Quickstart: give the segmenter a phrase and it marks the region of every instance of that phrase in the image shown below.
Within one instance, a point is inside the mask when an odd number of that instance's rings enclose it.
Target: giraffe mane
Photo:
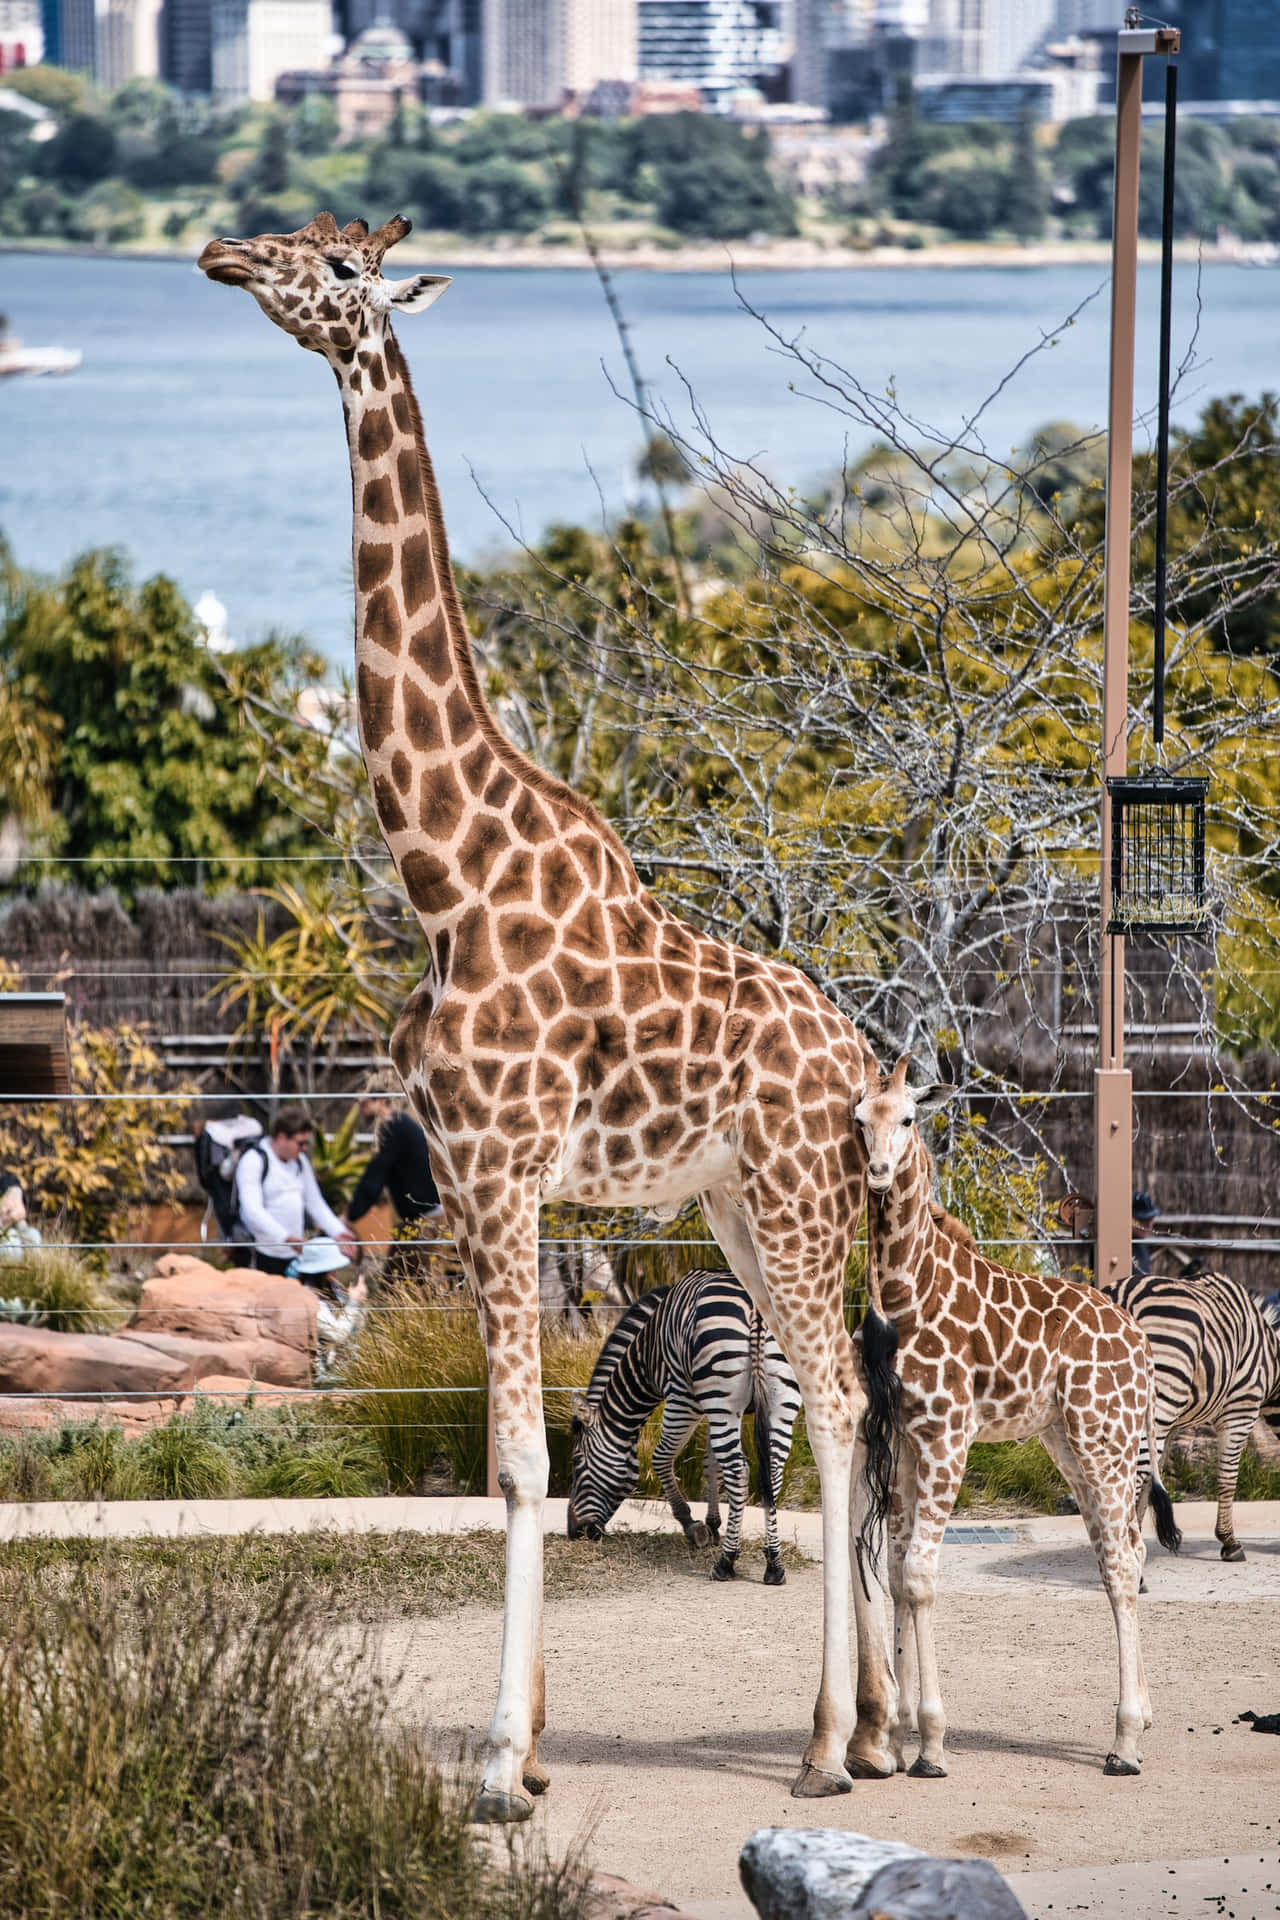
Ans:
[[[957,1244],[971,1246],[976,1245],[974,1234],[967,1226],[938,1203],[930,1202],[930,1215],[935,1225],[943,1235]]]

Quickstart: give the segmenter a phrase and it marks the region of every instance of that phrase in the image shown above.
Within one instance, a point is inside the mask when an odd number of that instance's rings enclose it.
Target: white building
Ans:
[[[567,94],[586,94],[601,81],[632,81],[637,77],[636,0],[483,0],[483,102],[489,106],[559,107]]]
[[[710,106],[720,105],[744,88],[750,88],[760,75],[780,68],[788,52],[781,28],[781,7],[766,0],[637,0],[640,77],[699,87]]]
[[[212,76],[214,97],[225,104],[272,100],[280,74],[299,69],[315,69],[327,67],[332,33],[331,0],[212,0]]]
[[[62,66],[90,73],[96,85],[107,92],[135,77],[157,77],[161,71],[160,44],[161,0],[63,0],[59,10],[60,44],[58,59]]]
[[[43,59],[44,41],[40,0],[0,0],[0,74],[39,63]]]

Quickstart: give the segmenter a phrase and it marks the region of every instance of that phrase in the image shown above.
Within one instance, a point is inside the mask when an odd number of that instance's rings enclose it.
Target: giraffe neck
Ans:
[[[891,1189],[877,1200],[873,1196],[868,1211],[868,1231],[871,1236],[886,1314],[904,1334],[920,1320],[928,1318],[928,1304],[938,1276],[937,1251],[939,1232],[931,1212],[931,1160],[920,1140],[899,1165]]]
[[[356,696],[362,750],[380,825],[414,908],[424,925],[452,919],[474,902],[511,845],[552,839],[564,813],[592,824],[635,878],[620,842],[586,802],[526,760],[503,736],[485,700],[451,568],[442,510],[408,369],[389,324],[381,338],[368,337],[335,365],[346,417],[353,487]]]

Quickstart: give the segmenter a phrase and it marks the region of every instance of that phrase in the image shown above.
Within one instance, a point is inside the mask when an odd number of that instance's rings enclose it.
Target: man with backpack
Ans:
[[[349,1260],[356,1258],[358,1240],[325,1202],[307,1154],[313,1131],[303,1107],[286,1103],[276,1111],[268,1137],[244,1148],[235,1171],[238,1220],[237,1239],[250,1242],[245,1264],[268,1273],[285,1274],[302,1252],[308,1226],[330,1236]]]

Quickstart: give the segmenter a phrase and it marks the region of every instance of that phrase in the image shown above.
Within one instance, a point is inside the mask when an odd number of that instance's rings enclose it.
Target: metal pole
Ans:
[[[1157,462],[1153,622],[1153,742],[1160,747],[1164,737],[1169,429],[1172,304],[1172,251],[1174,210],[1177,83],[1178,66],[1170,59],[1166,71],[1163,173],[1161,286],[1158,393]]]
[[[1111,915],[1111,803],[1105,780],[1125,774],[1127,767],[1127,698],[1135,321],[1142,70],[1144,55],[1178,51],[1178,35],[1168,30],[1136,30],[1132,8],[1118,37],[1118,57],[1104,577],[1102,761],[1100,893],[1099,1063],[1095,1071],[1094,1131],[1095,1271],[1099,1283],[1107,1284],[1130,1272],[1133,1120],[1131,1075],[1123,1066],[1125,937],[1106,931]]]

